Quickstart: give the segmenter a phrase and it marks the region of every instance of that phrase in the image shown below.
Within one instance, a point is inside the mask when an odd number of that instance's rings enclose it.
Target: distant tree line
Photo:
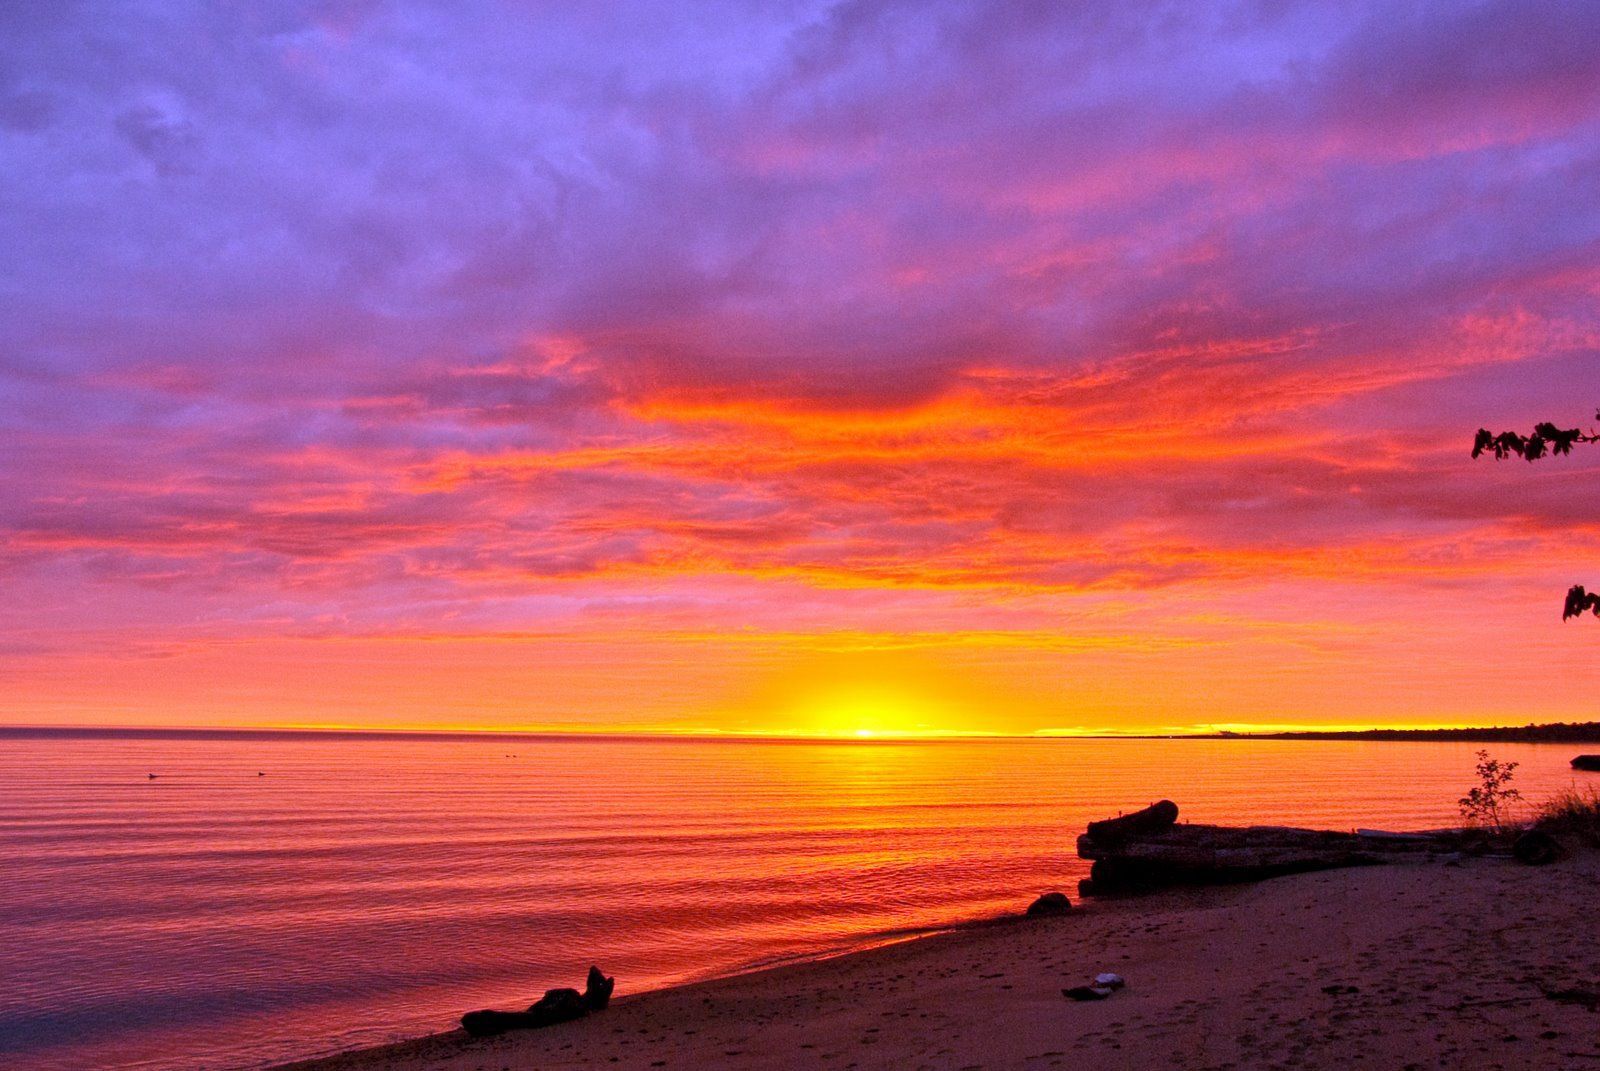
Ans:
[[[1600,722],[1530,724],[1518,727],[1415,729],[1379,729],[1355,731],[1303,731],[1243,734],[1223,732],[1219,736],[1247,736],[1252,739],[1303,739],[1448,741],[1530,743],[1600,743]]]
[[[1578,428],[1562,429],[1549,422],[1537,423],[1531,433],[1526,435],[1511,431],[1494,433],[1484,428],[1478,429],[1471,455],[1475,459],[1487,452],[1493,454],[1497,461],[1515,456],[1531,462],[1547,456],[1569,455],[1574,445],[1600,442],[1600,434],[1593,431],[1586,433]],[[1576,584],[1568,590],[1563,611],[1563,621],[1590,612],[1600,618],[1600,592],[1589,593],[1582,584]],[[1595,418],[1600,421],[1600,411]]]

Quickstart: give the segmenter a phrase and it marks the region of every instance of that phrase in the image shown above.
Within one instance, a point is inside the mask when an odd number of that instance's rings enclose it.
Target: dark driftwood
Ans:
[[[1171,828],[1175,824],[1179,813],[1178,806],[1170,800],[1162,800],[1144,809],[1114,818],[1089,823],[1085,835],[1103,843],[1114,843],[1132,836],[1155,833]]]
[[[587,978],[585,991],[580,994],[576,989],[564,988],[548,990],[543,997],[523,1012],[507,1012],[492,1010],[482,1010],[466,1013],[460,1021],[468,1034],[477,1037],[498,1035],[509,1030],[545,1027],[577,1019],[606,1007],[614,990],[615,979],[606,977],[597,967],[591,966]]]
[[[1600,755],[1594,754],[1581,754],[1571,760],[1571,766],[1576,769],[1591,771],[1600,771]]]
[[[1249,881],[1298,872],[1429,859],[1466,849],[1469,835],[1455,831],[1415,834],[1398,834],[1364,830],[1348,833],[1271,826],[1233,827],[1188,824],[1142,833],[1119,831],[1110,839],[1095,834],[1097,822],[1077,842],[1079,856],[1093,861],[1090,878],[1079,886],[1084,895],[1105,895],[1178,884],[1208,884]]]

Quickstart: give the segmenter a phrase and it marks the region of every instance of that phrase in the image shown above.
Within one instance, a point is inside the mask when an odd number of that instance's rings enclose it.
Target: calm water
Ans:
[[[1072,851],[1084,822],[1170,795],[1190,820],[1420,828],[1454,823],[1456,799],[1470,783],[1475,744],[1098,740],[824,743],[245,735],[222,738],[35,736],[0,731],[0,1067],[45,1069],[245,1067],[449,1027],[470,1007],[525,1004],[551,986],[576,984],[591,960],[619,977],[619,994],[1022,908],[1040,890],[1072,887],[1086,869]],[[1522,788],[1535,797],[1573,782],[1570,745],[1493,745],[1496,755],[1523,761]]]

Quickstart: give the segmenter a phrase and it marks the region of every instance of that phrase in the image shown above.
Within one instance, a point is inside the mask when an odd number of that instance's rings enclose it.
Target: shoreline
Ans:
[[[1600,852],[1586,849],[1555,865],[1533,868],[1491,857],[1457,865],[1407,864],[1298,874],[1255,884],[1167,890],[1135,898],[1095,901],[1057,918],[999,917],[872,947],[635,994],[622,993],[607,1010],[558,1026],[474,1040],[458,1030],[274,1066],[273,1071],[467,1071],[510,1067],[949,1068],[1069,1066],[1198,1069],[1374,1066],[1480,1068],[1600,1066],[1592,1011],[1547,993],[1600,989],[1600,935],[1592,928],[1592,895],[1600,876]],[[1128,988],[1101,1002],[1075,1004],[1060,993],[1106,969],[1125,975]]]
[[[871,956],[884,951],[969,933],[986,932],[1038,921],[1020,911],[962,920],[931,927],[904,927],[875,932],[845,946],[811,953],[798,952],[769,961],[760,961],[722,973],[716,973],[613,996],[611,1009],[667,994],[721,986],[848,959]],[[250,1066],[246,1071],[300,1071],[304,1069],[343,1066],[341,1061],[369,1057],[435,1042],[496,1040],[471,1038],[460,1027],[369,1044],[276,1063]],[[546,1033],[553,1028],[508,1033],[501,1038],[514,1038]],[[529,990],[530,1003],[544,992]]]

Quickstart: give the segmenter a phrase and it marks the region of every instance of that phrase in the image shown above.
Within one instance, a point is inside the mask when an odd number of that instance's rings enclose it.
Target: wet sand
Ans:
[[[831,959],[616,999],[608,1010],[577,1022],[488,1040],[454,1032],[287,1066],[297,1071],[503,1071],[510,1069],[622,1068],[1033,1069],[1304,1069],[1309,1068],[1600,1069],[1600,1012],[1546,995],[1563,989],[1600,990],[1600,853],[1587,852],[1537,870],[1499,859],[1323,872],[1240,887],[1177,891],[1130,900],[1092,901],[1069,917],[1021,920],[933,936]],[[1060,992],[1108,969],[1126,976],[1127,988],[1101,1003],[1073,1003]]]

